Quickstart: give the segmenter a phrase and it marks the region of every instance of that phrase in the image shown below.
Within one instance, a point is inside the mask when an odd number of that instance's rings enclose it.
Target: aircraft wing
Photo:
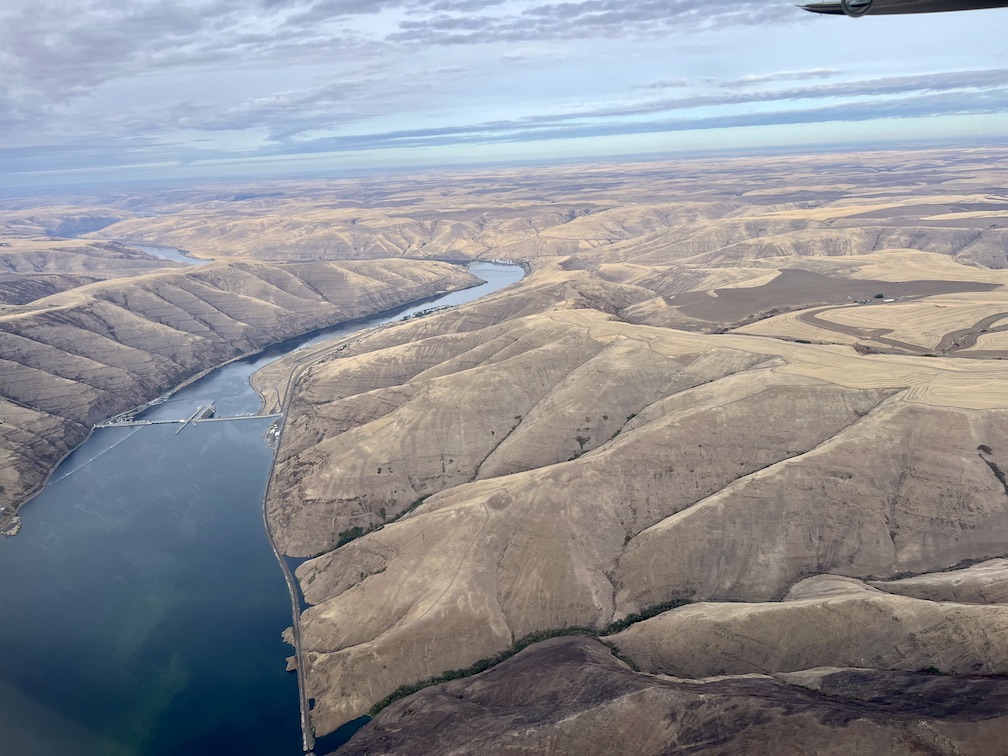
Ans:
[[[841,6],[840,2],[823,2],[821,3],[813,3],[800,6],[805,10],[816,13],[834,15],[847,15]]]
[[[800,5],[803,9],[820,14],[841,15],[856,17],[867,15],[883,15],[940,12],[1008,7],[1008,0],[824,0],[824,1]]]

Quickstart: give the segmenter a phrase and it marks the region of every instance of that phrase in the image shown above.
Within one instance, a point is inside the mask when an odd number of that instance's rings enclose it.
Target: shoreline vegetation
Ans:
[[[692,603],[692,599],[680,598],[660,603],[612,622],[600,629],[583,626],[569,626],[530,633],[515,641],[506,649],[493,656],[478,660],[467,667],[444,672],[437,676],[402,686],[372,706],[368,713],[371,718],[391,704],[425,688],[476,675],[494,667],[519,653],[533,644],[553,638],[578,636],[594,638],[609,647],[615,657],[629,666],[635,671],[640,671],[631,660],[620,655],[614,646],[601,639],[619,632],[634,624],[651,618],[670,610]]]
[[[605,639],[641,622],[651,619],[666,612],[695,603],[695,599],[683,597],[669,600],[648,607],[611,622],[601,629],[584,626],[564,626],[530,633],[516,640],[507,648],[495,655],[478,660],[466,667],[445,671],[440,674],[401,686],[371,707],[367,714],[369,720],[393,703],[427,688],[478,675],[506,661],[532,645],[554,638],[565,637],[587,637],[599,641],[609,648],[613,656],[636,672],[642,672],[640,667],[613,644]],[[954,572],[989,560],[967,559],[938,571],[940,572]],[[892,581],[935,573],[918,571],[902,573],[885,578]],[[408,512],[413,510],[429,497],[424,496],[389,522],[399,519]],[[948,674],[935,667],[924,667],[919,672],[938,675]],[[716,603],[735,603],[723,600]]]
[[[552,638],[578,636],[594,638],[609,647],[615,657],[635,671],[640,671],[632,660],[621,655],[614,646],[601,639],[620,632],[637,623],[654,617],[668,611],[694,602],[688,598],[676,598],[653,605],[611,622],[601,629],[584,626],[568,626],[530,633],[516,640],[506,649],[493,656],[480,659],[466,667],[447,671],[435,676],[401,686],[371,707],[366,716],[373,717],[392,703],[426,688],[479,674],[511,658],[533,644]],[[365,529],[358,526],[339,533],[337,549],[363,536],[380,529],[401,519],[418,508],[433,494],[420,497],[402,511],[378,525]]]

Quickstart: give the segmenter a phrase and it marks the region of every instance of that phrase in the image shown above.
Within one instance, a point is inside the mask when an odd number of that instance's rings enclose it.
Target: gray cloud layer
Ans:
[[[646,0],[630,3],[619,0],[587,0],[583,2],[534,5],[521,12],[500,17],[490,15],[464,16],[440,14],[420,20],[403,21],[400,32],[389,35],[389,40],[415,42],[423,44],[462,44],[561,39],[577,36],[631,37],[642,34],[663,34],[672,29],[680,31],[686,28],[710,28],[727,24],[764,25],[785,21],[794,11],[786,5],[749,0]]]
[[[548,4],[533,0],[114,0],[11,0],[0,8],[0,156],[10,171],[51,169],[56,163],[77,166],[408,146],[460,145],[765,124],[1008,112],[1008,69],[976,64],[991,57],[980,44],[935,63],[925,49],[917,60],[867,72],[858,62],[894,47],[874,20],[815,19],[796,10],[788,0],[589,0]],[[977,18],[978,39],[990,24]]]
[[[454,143],[458,141],[519,141],[545,137],[551,139],[618,134],[645,133],[664,130],[703,129],[764,124],[802,123],[830,120],[864,120],[874,118],[909,118],[931,116],[951,112],[991,113],[1008,111],[1008,68],[983,71],[950,73],[932,76],[889,77],[872,81],[818,85],[771,91],[685,97],[570,114],[550,114],[509,121],[489,121],[461,127],[404,131],[321,140],[314,145],[321,150],[362,149],[381,144],[407,146]],[[844,100],[827,106],[815,104],[803,108],[787,107],[771,113],[739,112],[715,116],[691,116],[677,114],[709,106],[742,105],[773,102],[788,105],[803,101],[815,103],[836,98]],[[676,117],[645,121],[627,121],[622,116],[668,114]]]

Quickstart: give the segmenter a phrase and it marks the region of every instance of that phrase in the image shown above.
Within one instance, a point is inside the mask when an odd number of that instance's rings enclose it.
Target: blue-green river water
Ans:
[[[23,508],[21,534],[0,541],[0,754],[300,754],[301,738],[296,676],[285,671],[285,658],[294,652],[280,638],[291,620],[289,596],[263,527],[262,498],[273,453],[263,439],[270,419],[191,424],[177,435],[178,425],[99,429],[58,467],[46,489]],[[351,326],[331,329],[218,369],[143,415],[148,418],[185,418],[214,399],[219,417],[257,412],[260,403],[247,380],[253,371],[302,344],[336,337],[431,307],[464,303],[501,289],[523,277],[519,267],[476,262],[469,270],[490,283]]]

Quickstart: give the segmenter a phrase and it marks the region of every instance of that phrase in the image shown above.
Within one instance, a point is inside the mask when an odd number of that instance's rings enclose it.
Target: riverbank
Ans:
[[[379,328],[389,328],[419,315],[441,310],[454,305],[422,309],[426,301],[413,305],[414,314],[405,314],[395,321],[377,324],[375,328],[355,331],[352,339],[324,342],[299,354],[289,354],[258,370],[250,376],[249,383],[261,401],[260,413],[267,411],[280,413],[271,435],[275,442],[274,450],[262,503],[263,522],[267,537],[285,579],[291,604],[292,621],[289,640],[294,649],[294,663],[288,665],[297,675],[301,717],[303,748],[307,753],[315,747],[315,729],[311,720],[311,707],[307,689],[307,665],[304,658],[300,619],[303,607],[299,588],[285,556],[279,547],[269,521],[268,508],[278,454],[283,441],[283,434],[293,393],[292,388],[303,373],[319,361],[348,347],[367,333],[372,333]],[[528,265],[519,265],[522,275],[518,280],[528,274]],[[271,390],[275,393],[275,400],[267,399],[266,393]],[[357,728],[349,728],[345,737],[350,738]],[[493,293],[504,287],[499,285],[486,292]],[[484,282],[471,289],[490,284],[489,280]],[[513,265],[494,261],[493,265]],[[366,723],[367,717],[359,721],[360,726]],[[438,302],[446,297],[436,297]],[[267,373],[269,367],[277,368]]]
[[[315,748],[315,733],[310,714],[311,706],[307,691],[306,669],[301,634],[300,616],[302,609],[299,589],[294,575],[285,556],[280,550],[269,523],[268,512],[268,501],[273,480],[277,457],[282,440],[286,419],[287,405],[283,404],[279,411],[281,415],[275,424],[273,434],[275,444],[261,505],[263,526],[272,551],[283,575],[288,592],[291,609],[290,643],[294,648],[293,665],[288,661],[287,670],[296,673],[303,749],[307,754]],[[293,383],[303,368],[299,368],[289,376],[289,385]],[[284,396],[291,396],[288,389]]]
[[[295,578],[277,544],[269,524],[267,514],[267,504],[278,452],[281,443],[286,413],[283,407],[272,434],[275,444],[272,448],[273,454],[262,499],[262,515],[263,527],[272,551],[284,577],[290,600],[292,616],[291,625],[291,639],[294,650],[294,670],[288,661],[287,670],[295,672],[297,679],[303,751],[309,752],[314,748],[315,742],[314,730],[310,720],[310,708],[303,671],[305,669],[300,631],[300,602]]]
[[[261,415],[282,412],[290,384],[289,377],[298,365],[309,364],[345,348],[358,339],[363,332],[395,325],[400,319],[389,322],[381,322],[385,319],[392,318],[442,298],[445,294],[438,294],[380,312],[331,325],[278,344],[270,348],[282,348],[287,341],[304,343],[260,368],[250,376],[250,384],[260,400],[261,405],[257,413]],[[334,339],[328,338],[314,345],[309,342],[320,336],[338,335],[337,329],[346,331],[355,338],[334,344],[330,343]],[[485,281],[454,290],[454,292],[462,292],[485,285]],[[290,367],[277,365],[284,361],[291,361]],[[415,316],[403,315],[402,319]]]
[[[188,360],[179,359],[161,339],[149,348],[149,362],[129,365],[130,379],[125,387],[120,380],[114,391],[99,385],[82,385],[81,391],[73,394],[79,404],[70,411],[55,412],[51,402],[41,409],[23,408],[33,412],[46,411],[38,417],[60,419],[58,428],[49,427],[57,421],[30,431],[32,449],[23,451],[8,447],[8,453],[32,460],[34,468],[16,467],[17,476],[4,481],[6,492],[0,487],[0,504],[7,509],[0,517],[0,528],[8,528],[12,517],[37,496],[50,482],[52,473],[65,459],[88,440],[95,424],[128,414],[139,414],[165,402],[182,390],[224,366],[274,350],[284,350],[301,341],[310,340],[335,328],[350,328],[370,318],[381,317],[446,294],[465,290],[477,285],[476,280],[457,271],[420,269],[411,275],[377,261],[379,271],[400,278],[399,284],[390,282],[359,292],[348,291],[358,302],[353,317],[345,317],[350,306],[325,301],[336,317],[319,326],[318,315],[300,305],[298,311],[291,310],[291,318],[277,320],[274,328],[265,328],[263,333],[241,333],[240,338],[227,339],[227,332],[213,333],[214,343],[190,354]],[[30,384],[35,392],[44,396],[65,392],[64,381],[55,375],[45,377],[39,385],[38,369],[25,367],[19,372],[16,368],[5,378],[4,393],[17,396]],[[316,270],[317,275],[332,275],[331,285],[349,287],[349,280],[361,266],[355,263],[324,267],[303,266],[289,273]],[[130,342],[120,345],[105,357],[109,374],[122,372],[116,361],[131,347],[138,348]],[[166,376],[185,376],[165,392],[155,369],[162,364],[173,371]],[[199,359],[221,357],[235,342],[253,345],[239,353],[200,366]],[[312,326],[292,335],[289,330],[299,319]],[[152,322],[152,333],[158,334],[165,324],[156,325]],[[329,291],[330,299],[340,302],[338,291]],[[89,305],[77,303],[84,316]],[[30,336],[36,340],[43,331],[32,331]],[[137,354],[131,350],[128,356],[137,363]],[[80,333],[80,339],[87,343],[88,333]],[[92,352],[85,343],[84,352],[94,358]],[[188,367],[199,368],[186,375],[184,371]],[[176,359],[170,360],[162,352],[171,354]],[[47,458],[53,451],[59,455]],[[130,398],[136,403],[126,405]]]
[[[0,535],[7,537],[12,537],[18,534],[22,526],[22,522],[20,517],[16,515],[12,515],[5,523],[0,523]],[[0,513],[1,518],[5,513]]]
[[[312,345],[308,344],[259,369],[250,376],[250,384],[261,400],[260,414],[269,414],[282,411],[291,382],[290,377],[299,366],[311,364],[348,348],[365,334],[365,329],[358,326],[374,323],[366,332],[371,332],[375,329],[392,327],[402,322],[433,314],[466,303],[465,301],[453,302],[426,309],[424,305],[443,299],[445,295],[435,295],[414,302],[406,306],[393,308],[383,313],[356,319],[322,331],[332,331],[336,328],[345,329],[351,338],[335,341],[331,339]],[[470,274],[474,267],[485,274],[489,271],[480,266],[492,266],[518,268],[522,271],[522,279],[530,273],[531,267],[527,262],[518,260],[511,261],[494,260],[469,263],[464,266]],[[452,294],[460,294],[492,283],[482,279],[481,283],[455,290]],[[379,322],[385,317],[400,316],[388,322]]]

